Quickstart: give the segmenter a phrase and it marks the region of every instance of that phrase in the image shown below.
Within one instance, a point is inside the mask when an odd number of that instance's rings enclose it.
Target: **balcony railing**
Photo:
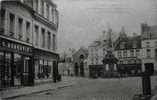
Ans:
[[[34,15],[36,19],[41,21],[45,23],[49,26],[56,30],[57,30],[58,26],[58,23],[54,24],[56,23],[50,21],[44,17],[37,13],[34,13]]]

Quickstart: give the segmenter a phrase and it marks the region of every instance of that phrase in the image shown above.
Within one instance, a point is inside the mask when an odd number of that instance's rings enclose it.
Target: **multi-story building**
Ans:
[[[121,30],[119,37],[115,42],[114,47],[114,52],[117,59],[118,57],[118,67],[120,74],[131,75],[136,75],[141,73],[141,63],[142,65],[141,58],[141,36],[136,35],[134,36],[127,36],[124,30],[122,28],[122,32]]]
[[[104,39],[100,39],[98,40],[97,40],[92,43],[88,46],[88,54],[89,52],[88,57],[88,65],[99,65],[103,64],[102,59],[103,61],[103,57],[104,57],[106,53],[107,41]]]
[[[79,50],[75,51],[75,50],[70,48],[67,52],[64,52],[60,58],[59,69],[60,74],[64,75],[73,76],[89,76],[89,70],[87,64],[88,50],[86,48],[82,47]]]
[[[59,55],[61,55],[59,65],[58,64],[59,69],[59,73],[62,75],[73,76],[74,75],[74,71],[73,58],[73,54],[75,53],[75,49],[69,48],[68,51],[61,54]]]
[[[103,36],[101,36],[101,38],[93,42],[88,48],[89,56],[88,55],[88,60],[89,72],[91,77],[108,77],[104,75],[109,74],[108,72],[110,68],[109,68],[105,66],[103,61],[106,56],[108,51],[113,51],[113,44],[111,35],[114,35],[112,29],[110,29],[106,32],[103,32]]]
[[[150,26],[146,24],[141,24],[141,28],[142,44],[142,52],[141,50],[142,54],[142,67],[144,71],[145,69],[144,65],[145,67],[145,63],[146,64],[148,63],[153,65],[156,72],[157,70],[157,27],[156,25],[152,26]]]
[[[56,9],[56,5],[50,0],[2,0],[0,4],[1,4],[0,13],[0,87],[8,87],[18,85],[33,85],[35,79],[44,78],[52,76],[57,74],[57,67],[58,55],[56,51],[57,49],[57,40],[58,18],[58,12]]]

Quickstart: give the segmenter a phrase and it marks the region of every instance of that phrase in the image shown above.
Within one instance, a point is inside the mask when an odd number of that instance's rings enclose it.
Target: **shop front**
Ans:
[[[32,76],[34,76],[33,73],[33,60],[32,53],[32,48],[33,47],[29,46],[15,42],[6,39],[0,38],[0,88],[4,88],[16,86],[27,85],[33,85],[33,80],[34,80]]]
[[[141,64],[119,64],[118,66],[118,70],[122,77],[123,76],[125,75],[130,76],[140,76],[142,71]]]
[[[35,78],[36,80],[43,79],[51,78],[54,79],[57,77],[58,73],[58,65],[57,63],[59,58],[57,57],[59,57],[58,54],[42,50],[38,49],[35,49],[34,47],[33,52],[34,56],[35,70]]]

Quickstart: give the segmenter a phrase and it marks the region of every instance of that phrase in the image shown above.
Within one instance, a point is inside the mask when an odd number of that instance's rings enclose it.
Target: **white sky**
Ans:
[[[108,26],[112,27],[114,31],[120,31],[121,27],[121,26],[125,26],[126,31],[131,33],[134,32],[140,33],[140,23],[147,22],[147,23],[152,25],[157,24],[157,0],[52,0],[58,5],[58,9],[60,14],[60,24],[58,34],[59,50],[62,50],[69,47],[78,48],[81,46],[88,46],[89,44],[90,43],[101,35],[103,30],[107,30]]]

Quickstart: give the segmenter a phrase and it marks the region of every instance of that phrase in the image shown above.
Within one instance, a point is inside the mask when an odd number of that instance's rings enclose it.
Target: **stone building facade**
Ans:
[[[153,25],[151,26],[145,23],[143,24],[141,24],[141,28],[142,44],[142,51],[141,49],[142,55],[142,69],[145,70],[145,64],[150,63],[152,63],[154,67],[155,73],[157,70],[157,26],[155,25]]]
[[[74,52],[75,54],[75,49],[69,48],[68,51],[64,52],[65,53],[60,54],[60,60],[58,65],[59,71],[60,74],[66,76],[74,76],[74,71],[73,56]]]
[[[118,69],[120,74],[123,75],[140,75],[141,73],[141,68],[142,62],[141,57],[142,59],[141,54],[141,36],[137,35],[133,36],[127,36],[127,35],[123,29],[120,33],[120,34],[117,40],[115,41],[114,46],[114,53],[116,57],[118,60]]]
[[[75,76],[79,76],[86,77],[84,76],[88,77],[89,75],[89,69],[87,65],[88,51],[86,48],[82,47],[78,50],[72,55],[73,59],[73,71]]]
[[[57,65],[58,57],[59,57],[57,53],[57,40],[58,18],[58,12],[56,8],[56,5],[50,0],[1,0],[0,17],[0,70],[0,87],[2,88],[14,86],[19,85],[33,85],[35,79],[47,78],[57,74]]]
[[[103,36],[100,36],[102,37],[92,42],[88,47],[88,53],[87,64],[90,65],[100,65],[104,63],[102,61],[106,53],[107,43],[107,39],[106,41],[104,34],[106,33],[103,33]]]

